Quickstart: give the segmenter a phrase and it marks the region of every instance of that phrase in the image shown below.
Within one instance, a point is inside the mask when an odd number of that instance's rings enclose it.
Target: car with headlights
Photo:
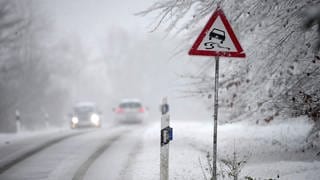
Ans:
[[[115,118],[116,122],[123,123],[140,123],[144,122],[145,119],[147,114],[147,108],[143,106],[140,100],[136,99],[123,99],[116,108],[113,109],[115,113]]]
[[[80,127],[97,127],[97,128],[101,127],[101,114],[98,109],[95,103],[89,102],[79,102],[81,103],[77,103],[73,108],[73,111],[71,115],[70,124],[70,126],[72,129]]]

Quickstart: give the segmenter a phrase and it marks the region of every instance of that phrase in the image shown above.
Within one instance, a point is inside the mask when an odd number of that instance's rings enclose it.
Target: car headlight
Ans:
[[[79,121],[79,119],[78,118],[74,116],[74,118],[73,116],[71,120],[73,124],[77,124]]]
[[[92,114],[90,118],[91,122],[95,125],[99,125],[100,118],[99,115],[95,114]]]

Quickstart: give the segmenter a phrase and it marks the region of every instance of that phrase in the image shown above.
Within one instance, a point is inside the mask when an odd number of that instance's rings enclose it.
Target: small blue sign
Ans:
[[[173,129],[170,127],[168,127],[168,132],[169,130],[168,134],[169,132],[169,139],[170,141],[173,140]]]
[[[173,141],[173,130],[172,128],[168,126],[168,127],[165,128],[161,130],[161,146],[168,144],[172,139]]]

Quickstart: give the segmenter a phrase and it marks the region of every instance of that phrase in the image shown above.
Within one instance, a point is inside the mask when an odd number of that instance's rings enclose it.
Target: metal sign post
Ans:
[[[215,85],[214,89],[215,93],[214,100],[214,116],[213,139],[213,167],[212,176],[212,180],[217,180],[217,130],[218,122],[217,124],[218,118],[218,108],[219,106],[218,101],[218,97],[219,79],[219,58],[217,55],[215,58],[216,63],[215,64]]]
[[[169,143],[172,139],[172,129],[170,126],[169,106],[167,102],[167,98],[163,98],[161,108],[162,117],[161,118],[161,129],[160,144],[161,148],[160,153],[160,180],[168,180],[169,178],[169,171],[168,173],[169,167]]]

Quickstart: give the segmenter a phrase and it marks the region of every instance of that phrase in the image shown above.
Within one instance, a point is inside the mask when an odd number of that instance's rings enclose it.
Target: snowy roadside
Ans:
[[[36,153],[49,146],[69,137],[82,134],[79,132],[73,132],[66,130],[56,129],[46,130],[48,131],[34,132],[24,132],[16,134],[1,134],[0,155],[0,173],[2,173],[21,161],[30,156]]]
[[[14,144],[20,142],[22,142],[28,139],[32,139],[38,137],[49,137],[53,135],[59,135],[67,133],[79,131],[77,129],[73,130],[70,130],[69,126],[66,125],[65,127],[54,127],[44,128],[43,130],[31,131],[22,131],[18,133],[0,133],[0,149],[5,146]],[[113,124],[106,124],[108,125],[104,125],[103,128],[107,128],[115,125]],[[84,129],[80,129],[81,132]]]
[[[292,119],[286,122],[277,122],[266,125],[254,125],[247,122],[243,122],[221,125],[218,129],[218,157],[219,159],[231,156],[235,149],[239,156],[249,155],[250,157],[241,174],[242,177],[249,175],[258,178],[275,178],[278,174],[281,179],[299,180],[303,179],[314,180],[318,179],[320,171],[320,158],[315,155],[315,152],[308,151],[302,152],[302,148],[307,134],[312,126],[303,118],[298,119]],[[209,121],[176,121],[172,120],[172,126],[174,129],[174,139],[170,146],[170,179],[184,180],[193,179],[199,180],[203,178],[199,160],[201,161],[203,166],[206,166],[206,153],[212,151],[212,123]],[[155,123],[148,129],[144,135],[144,143],[141,152],[139,152],[135,162],[128,171],[131,175],[132,179],[159,179],[159,123]]]
[[[24,141],[24,140],[36,137],[42,136],[48,136],[53,134],[57,134],[69,131],[69,129],[67,128],[49,128],[47,129],[46,129],[38,131],[24,131],[17,133],[5,133],[1,134],[0,132],[0,148],[1,148],[10,144],[13,144],[17,142]]]

